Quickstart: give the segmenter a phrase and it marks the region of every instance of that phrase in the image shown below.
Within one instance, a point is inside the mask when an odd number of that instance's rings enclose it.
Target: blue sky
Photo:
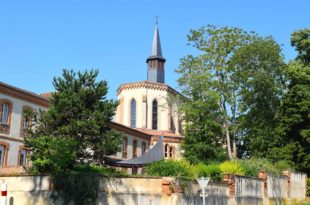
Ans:
[[[287,61],[294,58],[296,54],[294,50],[290,45],[290,35],[293,31],[301,28],[310,27],[310,0],[304,0],[262,0],[258,1],[240,0],[159,0],[155,1],[143,0],[83,0],[26,0],[0,0],[0,81],[37,93],[53,91],[52,80],[53,76],[60,76],[63,68],[78,70],[97,68],[101,71],[98,78],[107,80],[110,88],[108,98],[116,98],[116,89],[122,83],[146,80],[146,67],[145,61],[150,52],[156,15],[159,15],[159,28],[163,52],[166,62],[166,83],[176,88],[178,75],[173,71],[179,66],[180,58],[194,51],[187,44],[186,36],[190,29],[195,29],[208,24],[219,26],[235,26],[250,31],[255,31],[263,36],[272,35],[278,43],[282,45],[284,55]]]

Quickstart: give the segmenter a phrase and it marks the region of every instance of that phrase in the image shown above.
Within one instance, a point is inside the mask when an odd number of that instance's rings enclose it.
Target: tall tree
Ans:
[[[108,89],[106,81],[97,81],[98,70],[93,70],[76,73],[72,71],[64,70],[62,77],[54,77],[53,84],[56,91],[52,94],[48,111],[41,114],[40,121],[37,128],[26,138],[26,143],[32,150],[32,158],[34,165],[38,165],[40,171],[48,171],[48,169],[69,169],[79,163],[103,163],[106,156],[114,153],[119,149],[121,141],[121,135],[114,130],[111,130],[108,125],[112,118],[117,105],[115,101],[105,99]],[[53,160],[62,154],[61,150],[69,156],[68,162],[59,166],[54,164]]]
[[[210,117],[209,113],[214,116],[210,119],[220,127],[219,133],[211,133],[217,136],[221,140],[213,139],[214,144],[220,142],[225,144],[227,148],[227,153],[229,158],[233,158],[236,154],[236,150],[231,151],[231,139],[232,135],[231,130],[231,126],[235,121],[238,114],[236,93],[238,88],[232,78],[235,69],[229,65],[232,54],[243,45],[249,43],[250,37],[244,30],[236,28],[231,28],[225,27],[221,28],[217,28],[213,26],[208,26],[197,30],[192,30],[188,36],[188,40],[193,47],[199,50],[200,55],[196,56],[189,55],[181,60],[181,64],[177,71],[181,76],[178,81],[182,88],[184,94],[190,99],[187,103],[187,108],[184,115],[188,115],[188,107],[192,107],[193,111],[197,107],[205,108],[206,106],[200,106],[200,103],[203,104],[211,102],[215,104],[208,107],[207,111],[201,113],[210,112],[200,117],[206,118]],[[212,128],[208,128],[208,123],[206,123],[200,135],[210,135]],[[187,119],[189,125],[194,125],[195,119]],[[204,120],[199,122],[206,122]],[[217,113],[215,116],[213,113]]]
[[[284,85],[283,74],[284,62],[280,46],[270,37],[263,38],[254,33],[249,34],[242,30],[237,28],[217,28],[213,26],[208,26],[196,31],[192,31],[188,37],[190,44],[199,50],[199,55],[195,56],[189,55],[181,60],[181,64],[177,72],[181,74],[179,80],[183,93],[190,99],[182,106],[185,116],[193,116],[186,119],[188,131],[185,135],[185,139],[184,143],[186,145],[188,136],[199,138],[202,136],[209,136],[213,140],[213,144],[221,143],[225,145],[227,149],[227,154],[230,159],[236,157],[236,142],[240,147],[239,156],[249,156],[254,155],[265,156],[267,152],[268,142],[272,136],[270,132],[275,126],[275,111],[279,105],[280,99]],[[195,146],[188,144],[188,148]],[[207,139],[205,143],[211,143]],[[184,146],[186,155],[186,146]]]
[[[285,66],[284,59],[281,53],[281,46],[270,37],[263,38],[258,36],[253,36],[251,43],[243,46],[235,52],[231,60],[231,66],[237,70],[233,76],[239,88],[237,93],[240,112],[238,119],[238,123],[235,127],[236,133],[238,137],[239,147],[238,145],[239,156],[252,157],[250,156],[261,157],[266,157],[270,151],[276,125],[276,111],[280,105],[280,101],[286,86],[285,84],[284,75]]]
[[[291,44],[295,46],[298,53],[296,60],[289,63],[287,73],[287,77],[289,81],[288,91],[283,97],[281,106],[278,115],[279,123],[276,130],[276,140],[273,146],[271,158],[274,160],[279,160],[284,159],[293,162],[295,165],[297,170],[310,174],[310,54],[309,50],[310,46],[309,42],[310,34],[310,29],[304,29],[292,33]]]

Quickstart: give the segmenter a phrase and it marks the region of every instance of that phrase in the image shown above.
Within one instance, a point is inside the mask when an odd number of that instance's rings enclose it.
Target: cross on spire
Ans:
[[[159,16],[155,15],[157,16],[155,16],[156,24],[158,24],[158,20]]]

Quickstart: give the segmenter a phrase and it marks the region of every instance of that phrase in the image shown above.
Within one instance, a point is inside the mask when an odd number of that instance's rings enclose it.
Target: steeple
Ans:
[[[164,85],[165,81],[164,70],[164,66],[166,59],[162,56],[162,52],[161,47],[159,33],[157,19],[156,20],[155,28],[152,45],[151,52],[150,56],[147,58],[146,62],[148,65],[148,69],[147,80],[152,82],[163,83]]]

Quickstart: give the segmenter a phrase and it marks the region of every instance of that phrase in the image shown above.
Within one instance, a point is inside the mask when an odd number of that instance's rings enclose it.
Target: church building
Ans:
[[[139,165],[141,160],[129,160],[139,156],[136,150],[141,149],[140,155],[144,154],[145,146],[143,140],[133,134],[132,135],[127,131],[131,130],[146,135],[147,143],[146,147],[152,152],[152,147],[162,136],[163,144],[163,158],[168,159],[179,159],[181,156],[180,143],[184,137],[182,136],[183,130],[181,116],[178,108],[181,101],[185,98],[174,89],[165,83],[165,63],[166,59],[163,57],[160,40],[158,25],[156,21],[151,51],[150,56],[146,59],[147,67],[147,80],[145,81],[121,84],[117,90],[117,96],[119,101],[119,105],[117,109],[113,124],[113,127],[124,132],[126,136],[123,145],[123,152],[126,146],[130,146],[130,152],[131,157],[123,157],[122,153],[117,153],[116,158],[124,160],[123,165],[125,164],[129,167],[133,165]],[[153,153],[153,155],[159,155],[159,153]],[[124,127],[121,130],[120,126]],[[126,164],[126,159],[129,163]],[[120,167],[123,164],[118,164]]]
[[[110,165],[118,167],[125,170],[129,174],[142,173],[142,167],[148,163],[164,159],[178,159],[181,157],[180,144],[183,138],[181,115],[178,109],[179,104],[184,98],[182,95],[165,83],[165,63],[166,59],[163,57],[160,40],[158,26],[156,21],[155,29],[150,56],[146,59],[147,67],[147,80],[139,82],[121,84],[117,90],[117,95],[119,102],[113,121],[110,123],[110,127],[123,133],[123,137],[122,150],[110,157]],[[27,118],[25,114],[27,110],[48,110],[50,94],[40,95],[0,82],[0,167],[27,165],[29,164],[29,153],[23,146],[24,129],[31,125],[31,121]]]

